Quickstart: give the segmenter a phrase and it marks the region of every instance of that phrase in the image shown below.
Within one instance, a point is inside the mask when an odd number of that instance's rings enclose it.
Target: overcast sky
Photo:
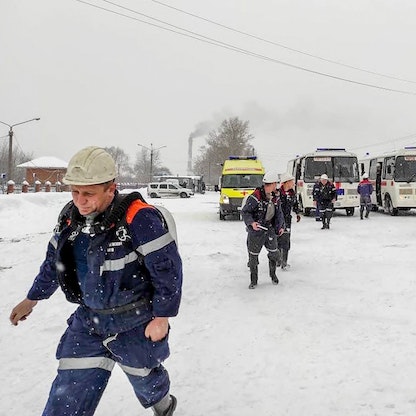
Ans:
[[[25,152],[33,152],[34,157],[54,156],[67,160],[84,145],[119,146],[130,154],[133,162],[139,144],[160,149],[161,161],[177,175],[187,172],[188,136],[202,126],[207,130],[217,127],[223,119],[234,116],[250,122],[253,144],[267,169],[285,170],[287,160],[299,153],[306,153],[320,146],[343,146],[361,155],[368,151],[374,153],[416,143],[416,35],[415,30],[416,2],[412,0],[351,0],[347,2],[334,0],[209,0],[162,0],[166,5],[150,0],[115,0],[114,4],[100,0],[88,0],[93,4],[125,15],[115,14],[75,0],[1,0],[0,51],[0,120],[11,125],[39,116],[42,120],[14,127],[15,141]],[[193,156],[205,142],[203,135],[193,140]],[[192,38],[201,36],[225,43],[221,47]],[[8,134],[8,128],[0,125],[0,137]],[[138,20],[146,21],[170,29],[165,30]],[[180,28],[192,31],[179,35]],[[242,53],[225,48],[240,48]],[[169,8],[167,4],[190,14]],[[115,3],[133,11],[120,8]]]

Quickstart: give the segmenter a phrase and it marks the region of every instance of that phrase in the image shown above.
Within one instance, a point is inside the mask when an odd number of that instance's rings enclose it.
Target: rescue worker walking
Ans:
[[[80,304],[67,321],[68,326],[59,343],[56,356],[59,361],[58,373],[52,385],[43,416],[58,416],[93,415],[109,379],[114,365],[118,364],[126,374],[140,403],[146,408],[152,407],[155,416],[172,416],[176,407],[176,398],[170,394],[169,374],[161,363],[169,356],[168,338],[170,317],[177,315],[181,298],[182,266],[175,239],[176,232],[173,224],[154,207],[146,203],[137,192],[124,196],[118,194],[115,183],[116,169],[113,158],[102,148],[91,146],[81,150],[71,158],[63,182],[71,187],[72,201],[63,209],[47,249],[46,257],[25,299],[12,309],[10,320],[14,326],[28,317],[39,300],[48,299],[60,286],[68,300]]]
[[[276,189],[278,178],[277,173],[267,172],[263,178],[263,185],[257,188],[248,197],[242,211],[242,217],[248,233],[247,238],[247,246],[249,258],[248,265],[250,268],[250,282],[249,289],[253,289],[257,286],[258,280],[258,257],[263,246],[267,249],[268,253],[269,267],[269,275],[274,285],[279,283],[276,273],[277,265],[279,261],[279,253],[277,243],[277,236],[282,234],[284,230],[284,220],[278,193]]]
[[[288,253],[291,246],[291,233],[292,211],[296,213],[296,221],[299,222],[301,218],[298,201],[294,189],[295,178],[290,173],[283,173],[280,178],[280,199],[285,225],[284,232],[278,239],[278,247],[280,251],[281,265],[282,270],[286,270],[291,266],[287,263],[288,257]]]
[[[313,196],[314,204],[319,211],[322,222],[323,223],[321,229],[329,229],[330,221],[332,217],[334,203],[336,199],[336,189],[334,185],[330,182],[328,177],[326,174],[322,174],[319,181],[314,184],[313,191]]]
[[[363,214],[365,209],[365,218],[368,218],[370,211],[372,207],[371,199],[371,195],[373,191],[373,186],[368,179],[368,174],[364,173],[360,182],[357,187],[357,191],[360,196],[360,219],[363,220]]]

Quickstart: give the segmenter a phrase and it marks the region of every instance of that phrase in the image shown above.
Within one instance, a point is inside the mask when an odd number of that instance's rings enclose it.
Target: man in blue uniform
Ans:
[[[335,187],[333,183],[329,181],[327,174],[322,174],[319,181],[314,185],[312,195],[313,193],[313,200],[317,210],[319,210],[320,216],[322,220],[322,229],[329,229],[333,211],[335,201],[337,196]]]
[[[360,196],[360,219],[363,220],[363,215],[365,209],[365,218],[368,218],[372,207],[371,198],[373,191],[373,186],[368,178],[368,174],[364,173],[362,176],[362,180],[357,187],[357,191]]]
[[[115,181],[116,171],[114,160],[104,149],[92,146],[80,150],[70,161],[63,182],[71,187],[72,201],[63,210],[48,246],[46,257],[26,298],[11,311],[10,319],[13,325],[27,318],[38,301],[49,298],[60,286],[69,301],[79,303],[78,307],[68,320],[68,326],[59,343],[56,356],[59,361],[58,373],[52,385],[43,416],[58,416],[93,415],[109,379],[113,367],[117,363],[126,374],[140,403],[146,408],[152,407],[155,416],[172,416],[176,407],[176,398],[169,393],[170,384],[168,372],[161,363],[169,356],[168,336],[169,318],[177,315],[181,298],[182,266],[174,237],[175,233],[158,210],[144,201],[138,193],[123,197],[117,193]]]
[[[281,259],[281,266],[282,270],[286,270],[291,266],[287,263],[288,259],[288,255],[291,245],[291,236],[292,210],[296,215],[296,220],[298,223],[301,219],[299,205],[294,187],[295,183],[295,179],[294,176],[288,173],[283,173],[280,178],[281,185],[279,191],[281,204],[285,225],[284,232],[278,239],[278,247],[280,251]]]
[[[276,188],[279,179],[277,173],[271,172],[267,172],[263,178],[263,185],[257,188],[248,197],[242,210],[242,217],[245,223],[248,234],[247,237],[247,246],[249,258],[248,265],[250,268],[250,282],[249,289],[253,289],[257,286],[258,280],[258,257],[263,246],[267,249],[269,262],[269,275],[273,284],[278,284],[279,281],[276,275],[276,270],[279,259],[279,252],[277,244],[277,236],[282,234],[284,230],[284,220],[279,197]]]

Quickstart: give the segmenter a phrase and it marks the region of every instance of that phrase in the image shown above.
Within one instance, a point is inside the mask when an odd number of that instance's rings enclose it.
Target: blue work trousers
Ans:
[[[52,385],[43,416],[73,416],[78,415],[89,416],[93,415],[109,380],[113,367],[117,363],[126,374],[142,407],[148,408],[159,402],[169,391],[170,384],[168,372],[160,363],[169,356],[168,337],[158,342],[154,342],[146,338],[144,334],[146,324],[118,334],[99,335],[92,332],[88,325],[79,318],[76,311],[68,320],[68,327],[59,343],[56,356],[59,361],[58,373]]]

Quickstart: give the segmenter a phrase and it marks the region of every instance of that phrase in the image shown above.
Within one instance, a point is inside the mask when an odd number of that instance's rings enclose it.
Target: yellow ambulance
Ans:
[[[244,197],[253,192],[254,189],[262,185],[262,181],[265,171],[263,166],[256,156],[231,156],[223,163],[223,167],[219,185],[220,190],[219,213],[220,220],[225,220],[227,216],[240,219],[241,217],[241,205]]]

